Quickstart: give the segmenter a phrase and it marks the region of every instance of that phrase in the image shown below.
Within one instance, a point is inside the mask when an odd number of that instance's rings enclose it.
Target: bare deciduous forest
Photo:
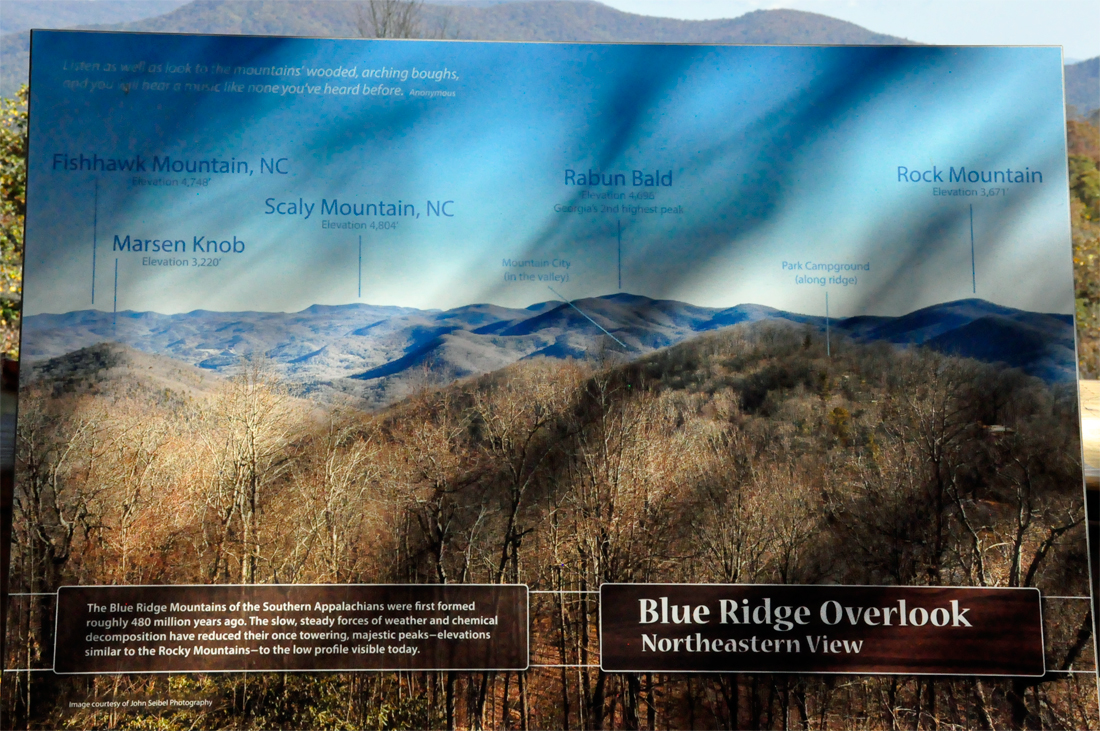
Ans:
[[[419,393],[377,414],[307,401],[260,361],[206,388],[169,388],[126,365],[127,349],[101,344],[84,354],[120,365],[125,377],[39,375],[26,384],[21,403],[12,592],[51,592],[66,584],[258,583],[526,583],[534,590],[585,592],[607,582],[817,583],[1039,587],[1045,596],[1089,596],[1076,393],[1010,370],[921,350],[834,342],[830,358],[818,332],[787,326],[732,327],[634,361],[528,361],[479,378],[436,387],[428,369]],[[1064,672],[1095,668],[1089,602],[1049,598],[1044,604],[1048,675],[1030,680],[963,677],[605,674],[596,667],[534,668],[526,673],[274,674],[60,677],[47,673],[9,673],[2,687],[7,722],[15,728],[648,729],[926,729],[1097,728],[1096,674]],[[591,593],[532,594],[532,665],[598,665],[597,600]],[[7,668],[51,666],[54,598],[40,595],[13,602],[7,642]],[[164,692],[218,699],[214,710],[133,714],[67,710],[68,700]]]

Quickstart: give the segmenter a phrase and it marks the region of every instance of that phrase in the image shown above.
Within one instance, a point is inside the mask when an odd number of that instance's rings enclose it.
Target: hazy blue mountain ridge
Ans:
[[[4,0],[3,11],[0,15],[0,34],[15,33],[33,28],[61,28],[100,24],[112,24],[132,22],[165,14],[185,4],[191,0]]]
[[[525,2],[424,4],[423,33],[458,39],[487,40],[609,42],[786,44],[909,44],[913,41],[870,31],[855,24],[822,15],[794,10],[757,10],[735,18],[700,21],[679,20],[626,13],[595,2],[571,0],[540,0]],[[179,0],[65,0],[7,0],[0,32],[0,95],[9,96],[27,79],[30,27],[71,28],[157,32],[336,37],[360,37],[354,0],[197,0],[184,4]],[[1066,65],[1066,100],[1084,118],[1100,106],[1100,57]]]
[[[443,311],[364,305],[314,306],[295,313],[197,311],[173,315],[144,312],[79,311],[60,315],[35,315],[24,318],[23,358],[34,363],[104,342],[114,342],[222,374],[231,374],[247,356],[264,355],[292,381],[313,385],[348,380],[385,388],[427,371],[446,381],[492,371],[526,358],[587,358],[609,350],[634,358],[720,328],[745,323],[778,321],[825,330],[825,318],[750,304],[721,309],[622,293],[574,301],[573,305],[551,300],[523,309],[480,304]],[[862,342],[884,341],[903,347],[916,344],[967,357],[1011,365],[1050,382],[1075,379],[1073,326],[1071,316],[1020,311],[975,298],[932,306],[898,317],[856,317],[831,320],[832,335]]]
[[[731,19],[689,21],[625,13],[598,3],[554,0],[477,5],[426,3],[423,7],[423,31],[428,35],[438,34],[445,25],[447,38],[482,40],[697,43],[800,44],[909,44],[908,40],[869,31],[857,25],[818,14],[789,10],[756,11]],[[79,22],[77,27],[138,32],[157,32],[342,37],[359,37],[356,9],[363,3],[344,0],[196,0],[169,12],[131,22],[97,25]],[[27,79],[30,33],[23,31],[0,36],[0,95],[9,96]],[[63,17],[50,27],[66,26]]]
[[[1100,56],[1065,66],[1065,88],[1066,104],[1074,108],[1078,116],[1085,118],[1100,108]]]

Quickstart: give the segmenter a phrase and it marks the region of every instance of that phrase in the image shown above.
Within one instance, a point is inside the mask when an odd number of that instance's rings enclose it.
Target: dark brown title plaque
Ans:
[[[398,670],[525,670],[528,665],[528,591],[525,585],[178,585],[170,586],[63,586],[58,593],[54,669],[56,673],[97,673]]]
[[[601,668],[608,672],[760,672],[894,674],[943,674],[1041,676],[1046,672],[1040,594],[1037,589],[916,587],[757,585],[606,584],[601,586],[600,617]]]

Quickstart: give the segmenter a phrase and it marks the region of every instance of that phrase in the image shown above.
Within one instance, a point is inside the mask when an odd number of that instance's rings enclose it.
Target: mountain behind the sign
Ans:
[[[654,17],[623,12],[599,3],[580,0],[540,0],[534,1],[425,3],[422,7],[422,32],[454,39],[532,41],[848,45],[878,45],[913,44],[913,40],[877,33],[846,21],[814,13],[783,9],[753,11],[735,18],[696,21]],[[346,0],[195,0],[187,3],[177,0],[7,0],[0,29],[0,96],[11,96],[27,78],[30,28],[87,28],[123,31],[329,37],[360,37],[356,8],[364,4]],[[1100,108],[1100,86],[1096,84],[1098,59],[1094,58],[1065,66],[1066,101],[1083,118]]]
[[[730,19],[694,21],[654,17],[623,12],[598,3],[547,0],[527,2],[423,4],[422,31],[427,35],[472,40],[600,42],[792,44],[849,44],[866,45],[909,44],[913,41],[874,32],[851,23],[815,13],[792,10],[760,10]],[[357,12],[365,3],[340,0],[196,0],[168,12],[132,21],[105,24],[94,11],[97,3],[89,3],[85,13],[89,20],[79,21],[74,13],[80,3],[68,2],[63,8],[74,11],[51,18],[42,11],[36,16],[20,4],[22,24],[42,28],[76,27],[120,31],[328,37],[360,37]],[[30,34],[23,29],[0,36],[0,95],[11,96],[27,79]],[[148,8],[160,10],[168,0],[132,0],[134,6],[150,1]],[[5,21],[5,27],[21,27]]]
[[[23,359],[39,362],[104,342],[114,342],[222,374],[230,374],[249,356],[263,355],[288,378],[308,389],[351,391],[375,404],[391,402],[409,392],[413,380],[429,376],[438,382],[489,372],[526,358],[588,358],[611,354],[631,359],[710,331],[738,324],[777,321],[825,332],[826,319],[747,303],[722,310],[622,293],[564,303],[550,300],[521,310],[480,303],[444,311],[359,304],[312,306],[297,313],[195,311],[178,315],[127,311],[116,314],[94,310],[28,316],[23,325]],[[847,337],[860,342],[885,341],[899,346],[924,345],[944,352],[1015,367],[1051,383],[1075,379],[1073,326],[1071,316],[1025,312],[974,298],[924,308],[900,317],[865,316],[831,320],[827,326],[834,341]]]

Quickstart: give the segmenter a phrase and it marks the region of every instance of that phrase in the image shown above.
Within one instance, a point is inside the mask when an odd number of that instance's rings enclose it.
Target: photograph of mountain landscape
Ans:
[[[284,378],[315,398],[330,400],[338,394],[371,409],[386,406],[422,387],[426,371],[435,385],[492,372],[522,360],[548,359],[586,361],[598,353],[624,362],[728,326],[773,322],[799,326],[824,337],[825,318],[781,311],[758,305],[741,305],[725,309],[706,308],[673,301],[660,301],[623,293],[565,303],[550,300],[520,310],[480,304],[442,312],[366,305],[314,306],[297,313],[231,312],[194,312],[177,315],[125,312],[117,315],[95,311],[29,316],[24,323],[26,359],[49,371],[103,343],[115,343],[230,377],[258,353]],[[1075,378],[1073,328],[1071,316],[1018,311],[973,298],[930,307],[899,317],[858,316],[831,321],[832,337],[863,343],[881,341],[901,346],[921,346],[947,354],[1008,365],[1053,384],[1072,384]]]
[[[1091,728],[1100,725],[1080,454],[1061,53],[1057,48],[769,47],[334,41],[287,38],[36,32],[30,44],[33,66],[17,480],[2,715],[13,728],[866,728]],[[52,670],[60,586],[184,584],[526,584],[531,591],[528,671],[60,675]],[[609,673],[600,668],[600,585],[641,582],[1039,589],[1045,674],[1034,676]]]

